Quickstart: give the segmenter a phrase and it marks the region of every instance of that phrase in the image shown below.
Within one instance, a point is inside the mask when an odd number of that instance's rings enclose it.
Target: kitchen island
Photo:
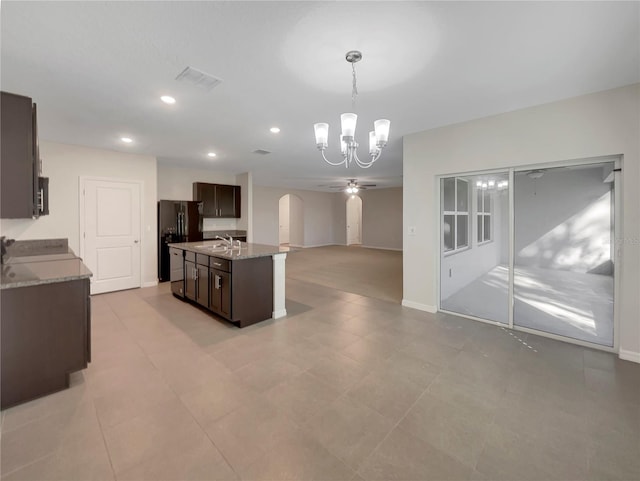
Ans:
[[[90,310],[89,279],[93,273],[67,247],[65,238],[64,245],[54,254],[48,254],[51,241],[23,241],[30,251],[27,255],[15,255],[4,260],[0,282],[1,328],[1,408],[4,409],[69,387],[69,377],[70,373],[86,368],[91,356],[90,334],[91,318]],[[33,253],[33,246],[41,250]]]
[[[180,299],[194,303],[242,328],[271,318],[276,319],[286,315],[285,300],[285,260],[290,248],[259,244],[236,242],[231,246],[224,242],[218,240],[170,244],[171,284],[173,294]]]

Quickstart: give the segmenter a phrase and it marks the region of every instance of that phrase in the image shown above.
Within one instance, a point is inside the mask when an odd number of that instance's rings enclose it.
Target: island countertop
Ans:
[[[15,262],[2,265],[2,272],[0,280],[0,289],[6,289],[31,286],[50,283],[63,282],[91,277],[92,273],[84,264],[80,258],[74,257],[72,258]],[[56,256],[41,256],[50,258]]]
[[[241,247],[237,247],[229,248],[221,246],[221,240],[204,241],[180,243],[172,243],[168,246],[175,248],[230,260],[238,260],[259,257],[266,257],[278,254],[292,252],[292,248],[269,245],[250,243],[241,243]]]

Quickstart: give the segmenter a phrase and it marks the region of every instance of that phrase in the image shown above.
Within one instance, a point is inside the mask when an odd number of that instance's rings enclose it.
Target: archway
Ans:
[[[303,206],[303,202],[301,198],[294,194],[285,194],[279,200],[279,231],[278,236],[280,245],[289,246],[295,246],[302,247],[304,244],[304,229]]]
[[[346,202],[346,225],[347,229],[346,236],[346,245],[362,245],[362,199],[357,195],[350,195]]]

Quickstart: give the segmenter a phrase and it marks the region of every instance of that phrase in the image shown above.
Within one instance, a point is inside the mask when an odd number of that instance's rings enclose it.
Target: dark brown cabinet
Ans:
[[[188,251],[185,252],[184,273],[184,297],[196,302],[206,308],[209,308],[209,275],[208,256],[197,254]]]
[[[241,218],[241,190],[240,186],[204,183],[197,182],[193,184],[193,201],[203,201],[203,216],[206,218]]]
[[[210,258],[209,281],[209,289],[210,309],[225,318],[231,318],[231,273],[229,272],[231,264],[229,261],[213,257]]]
[[[30,218],[48,214],[48,179],[40,177],[40,165],[37,128],[37,118],[36,107],[31,98],[1,91],[0,107],[1,117],[0,179],[0,218]]]
[[[273,311],[273,259],[269,256],[231,260],[184,250],[184,295],[172,288],[173,294],[182,299],[186,299],[202,305],[214,313],[234,323],[240,327],[244,327],[271,318]],[[208,268],[204,267],[208,261]]]
[[[90,340],[91,334],[91,317],[89,289],[89,278],[0,290],[1,300],[1,409],[70,387],[69,374],[87,367],[91,354]]]
[[[197,299],[197,273],[196,266],[195,262],[185,260],[184,265],[184,297],[191,300],[196,301]]]

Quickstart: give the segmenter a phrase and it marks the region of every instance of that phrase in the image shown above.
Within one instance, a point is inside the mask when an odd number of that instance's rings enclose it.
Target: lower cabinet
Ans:
[[[216,313],[226,318],[231,319],[231,274],[211,267],[209,271],[210,278],[209,289],[210,309]]]
[[[91,357],[91,301],[89,293],[89,278],[0,290],[1,320],[1,374],[1,408],[4,409],[69,387],[69,374],[87,367]]]
[[[184,266],[184,296],[188,299],[195,301],[197,300],[197,272],[196,267],[196,263],[185,259]]]
[[[209,270],[208,266],[197,264],[196,267],[196,302],[204,307],[209,308]]]

